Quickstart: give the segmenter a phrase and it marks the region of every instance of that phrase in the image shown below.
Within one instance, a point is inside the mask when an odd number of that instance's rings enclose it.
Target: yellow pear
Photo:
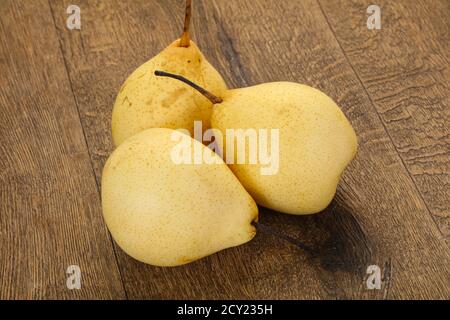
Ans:
[[[224,151],[224,158],[240,181],[258,204],[279,211],[292,214],[310,214],[319,212],[326,208],[333,198],[343,171],[354,157],[357,150],[357,138],[352,126],[335,102],[322,92],[309,86],[288,82],[273,82],[240,89],[228,90],[222,95],[214,95],[202,88],[198,90],[215,102],[211,124],[224,140],[216,138],[217,142]],[[253,130],[259,135],[266,130],[271,130],[267,135],[278,133],[278,139],[267,144],[277,153],[271,155],[272,159],[277,162],[276,170],[265,174],[261,162],[253,163],[236,163],[238,149],[235,145],[238,134],[227,136],[227,129],[241,130],[240,139],[252,136],[246,131]],[[250,143],[257,144],[261,141],[246,139],[245,155],[247,158],[252,150]],[[157,71],[157,75],[171,77],[190,84],[186,79],[173,74]],[[234,150],[231,158],[226,151],[231,145]],[[234,163],[230,163],[229,158],[234,159]]]
[[[158,266],[177,266],[196,260],[221,250],[248,242],[253,238],[256,232],[252,222],[257,220],[258,210],[254,201],[219,156],[199,142],[187,135],[174,130],[162,128],[152,128],[144,131],[132,137],[118,147],[108,159],[103,170],[102,181],[102,202],[104,219],[115,241],[128,254],[139,261]],[[202,160],[195,163],[196,152],[213,161],[207,164]],[[185,148],[184,152],[178,152],[180,146]]]
[[[195,93],[193,89],[165,79],[154,77],[154,71],[161,68],[190,78],[201,85],[217,92],[223,92],[227,89],[225,83],[220,75],[205,58],[199,49],[189,38],[189,29],[191,10],[191,2],[187,0],[185,25],[182,37],[174,42],[153,58],[139,67],[130,75],[121,88],[116,99],[112,115],[112,134],[115,145],[119,145],[129,137],[148,128],[161,127],[176,129],[183,128],[193,132],[193,124],[195,120],[202,121],[204,129],[208,128],[213,104],[207,99]]]

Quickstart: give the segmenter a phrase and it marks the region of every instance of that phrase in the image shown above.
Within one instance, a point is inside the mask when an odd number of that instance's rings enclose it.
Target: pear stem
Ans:
[[[208,99],[214,104],[218,104],[224,101],[223,100],[223,99],[214,95],[205,89],[196,84],[182,76],[162,71],[157,70],[153,73],[157,76],[167,77],[179,80],[180,81],[187,84],[195,89]]]
[[[192,0],[186,0],[186,5],[185,18],[183,30],[179,46],[182,47],[189,47],[190,43],[190,35],[189,33],[190,23],[192,12]]]
[[[315,254],[315,250],[311,247],[296,239],[275,228],[271,226],[266,225],[259,222],[254,221],[252,223],[258,231],[275,236],[290,243],[307,252],[311,254]]]

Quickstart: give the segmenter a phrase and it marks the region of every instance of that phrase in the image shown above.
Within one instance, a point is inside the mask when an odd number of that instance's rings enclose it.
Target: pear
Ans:
[[[191,11],[191,1],[187,0],[185,25],[181,39],[176,40],[160,53],[134,71],[123,84],[117,96],[112,113],[112,133],[114,144],[118,146],[129,137],[148,128],[161,127],[176,129],[183,128],[193,132],[193,125],[195,120],[202,121],[204,129],[208,128],[212,110],[212,103],[207,99],[195,93],[193,89],[154,76],[154,71],[161,68],[188,77],[203,86],[220,93],[226,90],[225,82],[220,75],[206,59],[196,45],[189,39],[189,30]]]
[[[216,139],[223,150],[228,161],[228,156],[226,151],[228,144],[226,131],[230,129],[252,129],[258,132],[262,129],[278,129],[279,138],[278,142],[278,170],[273,174],[261,175],[262,163],[227,163],[240,181],[258,204],[282,212],[299,215],[317,213],[326,208],[333,199],[341,176],[345,168],[355,156],[357,149],[357,138],[351,124],[334,101],[324,93],[309,86],[288,82],[272,82],[245,88],[229,90],[222,95],[214,95],[202,88],[198,89],[202,94],[210,98],[215,104],[210,124],[224,137],[223,141]],[[177,79],[191,85],[191,81],[174,74],[157,71],[156,74]],[[247,143],[244,152],[249,153],[250,147]],[[235,153],[232,158],[237,159]]]
[[[219,156],[199,142],[187,135],[174,130],[163,128],[153,128],[141,132],[120,145],[111,155],[104,166],[102,178],[102,203],[104,219],[115,241],[128,254],[134,258],[145,263],[158,266],[178,266],[201,258],[227,248],[243,244],[251,240],[256,232],[252,222],[257,220],[258,210],[254,201]],[[193,157],[195,149],[213,160],[207,164],[203,161],[197,163],[179,162],[175,156],[182,139],[183,144],[189,146],[188,158]]]

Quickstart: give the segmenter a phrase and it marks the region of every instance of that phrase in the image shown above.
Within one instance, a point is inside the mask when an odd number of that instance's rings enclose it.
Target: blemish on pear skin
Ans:
[[[278,113],[280,115],[288,114],[288,110],[285,108],[283,108],[279,110]]]
[[[176,102],[183,94],[183,93],[187,91],[187,89],[185,88],[180,88],[176,90],[172,92],[173,93],[166,98],[161,101],[161,105],[165,108],[168,108]]]
[[[195,260],[196,259],[189,258],[184,256],[180,258],[180,263],[182,264],[186,264],[191,262]]]
[[[140,74],[140,75],[135,78],[138,79],[139,79],[145,76],[145,73],[144,73]]]
[[[122,104],[126,103],[124,102],[127,101],[129,106],[132,106],[132,104],[129,99],[128,96],[125,96],[125,97],[122,102]]]

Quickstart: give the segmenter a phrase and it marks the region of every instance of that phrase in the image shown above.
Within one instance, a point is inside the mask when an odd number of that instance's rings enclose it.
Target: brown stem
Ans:
[[[203,95],[208,99],[214,104],[218,104],[224,101],[223,100],[223,99],[214,95],[203,88],[182,76],[162,71],[157,70],[153,73],[157,76],[167,77],[179,80],[180,81],[187,84],[195,89]]]
[[[189,32],[192,7],[192,0],[186,0],[186,5],[185,18],[183,30],[179,46],[182,47],[189,47],[190,43],[190,37]]]
[[[315,250],[311,247],[296,239],[273,227],[268,225],[262,224],[262,223],[258,221],[259,222],[254,221],[252,223],[258,231],[260,231],[267,234],[270,234],[281,239],[290,243],[307,252],[311,254],[316,254]]]

